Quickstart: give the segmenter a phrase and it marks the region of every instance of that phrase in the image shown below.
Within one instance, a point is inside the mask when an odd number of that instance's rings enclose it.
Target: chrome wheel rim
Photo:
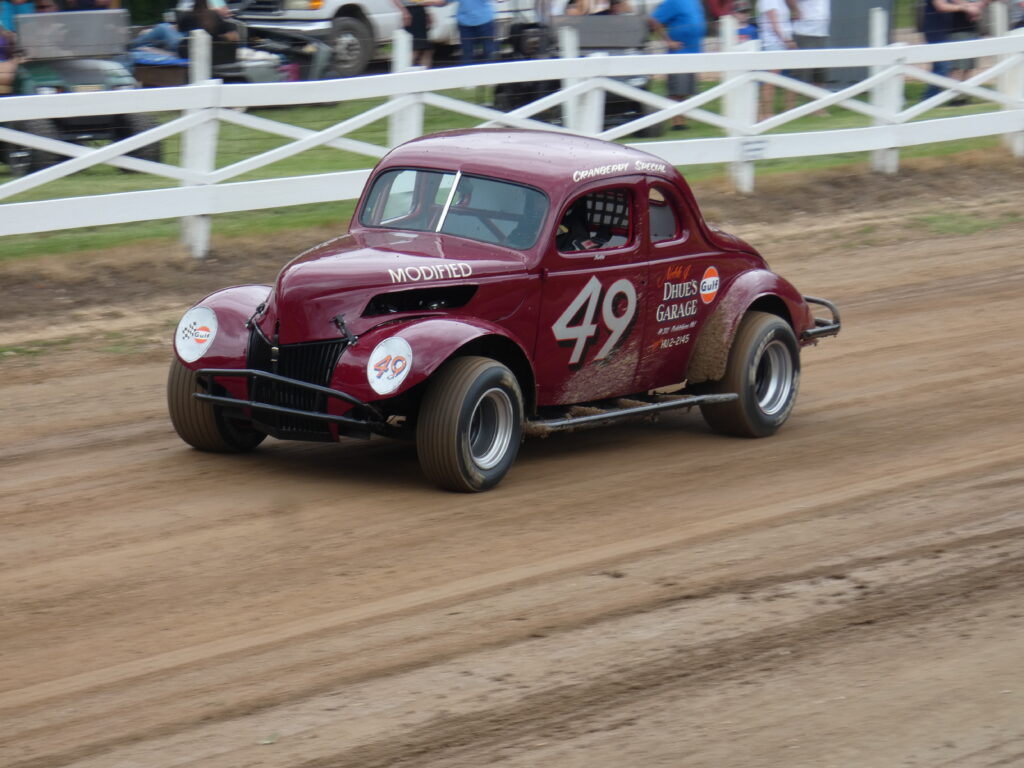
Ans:
[[[490,470],[499,464],[505,456],[512,439],[514,419],[514,410],[511,398],[505,391],[499,388],[493,388],[486,391],[477,402],[470,420],[469,429],[469,447],[473,462],[480,470]]]
[[[755,396],[760,410],[767,415],[775,415],[784,410],[788,403],[793,389],[794,371],[794,363],[788,347],[781,340],[773,340],[765,347],[757,364],[754,382]]]

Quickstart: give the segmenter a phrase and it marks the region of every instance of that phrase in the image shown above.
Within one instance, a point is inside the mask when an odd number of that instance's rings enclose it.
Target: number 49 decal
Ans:
[[[599,331],[596,319],[599,303],[601,310],[601,320],[609,335],[594,359],[601,360],[609,355],[629,327],[636,313],[637,297],[635,286],[628,279],[620,279],[611,284],[601,301],[602,285],[597,277],[592,277],[551,327],[557,341],[571,341],[575,342],[569,362],[571,366],[579,364],[588,343]],[[625,305],[620,314],[616,314],[616,308],[624,299]],[[579,324],[570,325],[582,313]]]

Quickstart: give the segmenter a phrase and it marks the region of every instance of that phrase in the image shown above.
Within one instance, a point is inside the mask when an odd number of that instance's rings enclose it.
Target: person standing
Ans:
[[[478,48],[482,53],[482,60],[487,61],[494,60],[497,49],[495,34],[495,13],[493,0],[458,0],[456,18],[460,35],[461,59],[464,64],[473,64],[477,59]]]
[[[793,20],[793,38],[799,50],[819,50],[827,47],[830,31],[830,0],[797,0],[799,18]],[[798,76],[805,82],[823,87],[826,79],[824,68],[801,69]]]
[[[954,27],[955,14],[961,11],[976,18],[980,12],[982,3],[975,3],[962,0],[925,0],[921,25],[921,30],[928,45],[948,42]],[[933,61],[932,70],[934,75],[949,77],[952,62],[948,61]],[[927,100],[944,90],[940,85],[928,84],[922,100]]]
[[[781,51],[795,49],[796,44],[793,38],[792,17],[789,4],[784,0],[758,0],[758,25],[763,51]],[[764,120],[774,115],[775,86],[762,83],[759,116],[759,120]],[[795,92],[786,90],[786,111],[795,107]]]
[[[0,25],[6,30],[12,33],[17,33],[16,22],[16,17],[25,14],[31,14],[36,12],[35,6],[33,0],[0,0]]]
[[[666,42],[670,51],[676,53],[700,53],[706,30],[705,14],[700,0],[663,0],[648,20],[653,33]],[[670,98],[681,101],[696,93],[696,73],[669,73],[668,78],[668,94]],[[673,130],[681,130],[687,128],[684,117],[676,116],[673,120]]]
[[[430,68],[433,61],[433,44],[429,37],[429,31],[431,23],[427,7],[439,7],[447,4],[447,0],[406,0],[403,8],[408,17],[403,17],[405,31],[413,37],[413,65],[425,68]]]

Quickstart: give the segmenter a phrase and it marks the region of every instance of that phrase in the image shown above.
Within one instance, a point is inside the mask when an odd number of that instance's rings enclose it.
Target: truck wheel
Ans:
[[[751,310],[742,320],[730,350],[725,376],[710,386],[711,391],[721,393],[738,393],[738,400],[717,404],[701,405],[702,415],[711,428],[722,433],[746,437],[764,437],[774,434],[788,418],[794,406],[798,390],[800,368],[799,349],[795,335],[788,323],[776,315]]]
[[[220,409],[192,397],[193,393],[204,391],[199,385],[193,372],[175,358],[171,364],[168,377],[167,398],[170,417],[176,432],[186,443],[201,451],[224,453],[233,453],[251,451],[265,439],[265,434],[256,430],[247,421],[227,418]]]
[[[452,359],[433,376],[425,394],[418,419],[416,439],[419,460],[426,477],[444,489],[463,492],[479,492],[493,487],[505,476],[517,456],[522,434],[523,400],[517,379],[506,366],[490,358],[469,356]]]
[[[336,78],[358,75],[364,71],[369,61],[374,48],[374,40],[371,30],[365,22],[353,17],[335,17],[332,22],[332,30],[329,42],[334,56],[330,68]]]
[[[147,113],[124,114],[120,118],[120,125],[117,131],[117,136],[119,140],[147,131],[157,126],[157,122],[151,114]],[[162,151],[161,142],[153,142],[129,153],[133,157],[154,162],[162,162]]]
[[[2,151],[2,161],[7,165],[12,176],[22,176],[34,171],[41,170],[58,162],[63,156],[44,151],[13,144],[0,144]],[[34,119],[6,125],[12,129],[47,138],[60,139],[60,134],[54,121],[49,119]]]

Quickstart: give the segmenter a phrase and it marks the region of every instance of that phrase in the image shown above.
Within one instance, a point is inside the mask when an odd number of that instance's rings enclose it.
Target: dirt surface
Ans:
[[[2,265],[0,314],[0,762],[4,768],[161,768],[479,766],[895,767],[1024,766],[1024,301],[1020,167],[982,153],[956,168],[916,166],[896,179],[825,175],[762,183],[759,198],[745,201],[709,184],[697,191],[711,218],[760,246],[774,267],[807,293],[834,299],[845,312],[843,334],[805,351],[801,398],[786,428],[769,440],[744,441],[713,436],[694,413],[527,441],[508,479],[493,493],[468,496],[434,491],[420,476],[412,446],[385,440],[312,446],[269,441],[251,456],[209,456],[187,449],[171,431],[163,401],[170,332],[183,308],[206,291],[233,282],[270,281],[285,258],[328,233],[306,233],[276,242],[217,241],[215,258],[198,265],[176,251],[90,254]]]

